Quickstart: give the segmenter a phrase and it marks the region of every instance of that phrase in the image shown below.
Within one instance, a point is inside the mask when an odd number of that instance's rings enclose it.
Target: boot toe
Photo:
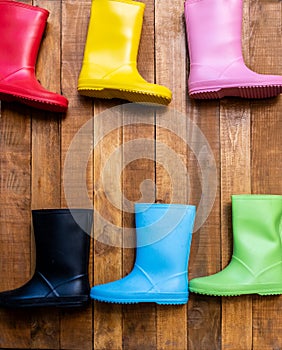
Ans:
[[[63,113],[67,111],[68,105],[68,100],[63,96],[59,94],[49,91],[42,86],[36,82],[34,87],[32,87],[23,92],[23,98],[20,97],[22,103],[29,105],[29,106],[48,111],[55,112],[59,112]]]
[[[101,301],[117,303],[133,303],[138,302],[144,298],[144,297],[152,287],[152,284],[137,270],[133,270],[130,274],[123,278],[119,280],[100,285],[95,286],[91,289],[90,298]]]
[[[122,281],[117,281],[101,285],[96,286],[92,288],[90,293],[90,297],[95,300],[113,303],[133,303],[132,298],[134,298],[134,292],[128,290],[123,286]]]
[[[189,281],[189,288],[190,292],[198,293],[201,294],[212,295],[214,290],[214,284],[212,283],[210,283],[210,278],[208,278],[212,276],[206,276],[208,277],[203,277],[195,278]]]

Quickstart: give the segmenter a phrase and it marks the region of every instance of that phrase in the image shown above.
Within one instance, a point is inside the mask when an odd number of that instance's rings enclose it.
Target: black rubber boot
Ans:
[[[93,212],[87,209],[49,209],[45,210],[36,210],[32,211],[33,222],[36,250],[36,267],[35,272],[31,280],[18,289],[0,293],[0,306],[5,307],[40,307],[44,306],[67,307],[76,307],[85,305],[89,300],[89,293],[90,289],[89,282],[88,273],[89,251]]]

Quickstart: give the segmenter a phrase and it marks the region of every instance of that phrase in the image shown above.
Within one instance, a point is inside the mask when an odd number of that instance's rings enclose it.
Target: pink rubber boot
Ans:
[[[190,73],[188,83],[190,97],[197,99],[208,99],[221,98],[225,96],[237,96],[245,98],[263,98],[277,96],[282,92],[282,76],[266,75],[256,73],[251,70],[245,65],[242,54],[241,36],[242,32],[242,0],[186,0],[185,5],[185,15],[187,31],[190,60]]]

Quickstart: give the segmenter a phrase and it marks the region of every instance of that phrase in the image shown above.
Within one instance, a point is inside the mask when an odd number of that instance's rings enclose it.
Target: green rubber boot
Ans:
[[[252,294],[267,295],[282,294],[282,195],[233,195],[232,200],[233,242],[233,253],[232,258],[228,266],[221,271],[213,275],[192,279],[189,283],[189,287],[191,292],[209,295],[220,296],[232,296],[246,294]]]

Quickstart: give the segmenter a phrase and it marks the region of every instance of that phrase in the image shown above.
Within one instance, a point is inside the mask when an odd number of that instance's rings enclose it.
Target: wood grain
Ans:
[[[156,82],[164,85],[170,88],[173,94],[173,100],[169,107],[185,114],[186,108],[186,95],[185,91],[186,81],[186,49],[183,16],[183,1],[163,1],[159,0],[155,2],[156,13],[156,17],[155,21],[156,25],[155,33],[156,47]],[[165,203],[177,203],[188,204],[188,184],[186,176],[179,177],[177,189],[172,181],[172,177],[176,172],[173,166],[173,159],[167,159],[168,154],[161,149],[163,143],[180,157],[184,167],[187,165],[187,148],[185,144],[179,140],[170,130],[175,122],[169,112],[165,115],[157,113],[156,121],[158,125],[166,125],[168,130],[161,128],[157,128],[156,133],[156,197],[158,202]],[[181,306],[157,306],[157,349],[187,349],[187,305]],[[186,118],[183,116],[176,129],[178,136],[182,129],[187,130]],[[168,164],[167,169],[162,165]]]
[[[195,225],[196,230],[193,234],[189,266],[189,279],[202,276],[206,276],[215,273],[220,270],[221,264],[221,256],[220,251],[221,247],[220,224],[221,209],[220,204],[220,182],[221,178],[220,169],[220,141],[219,137],[220,125],[220,114],[219,103],[216,101],[191,101],[191,105],[188,105],[187,113],[192,121],[198,126],[205,136],[211,148],[216,164],[217,179],[208,179],[208,193],[204,194],[202,185],[203,185],[201,170],[197,158],[190,152],[188,160],[188,168],[191,173],[191,203],[197,205],[198,209]],[[195,350],[199,348],[216,350],[220,349],[221,335],[221,302],[220,298],[203,296],[191,293],[188,305],[188,338],[189,350]],[[216,190],[216,195],[211,211],[205,222],[200,227],[201,217],[199,211],[200,201],[202,197],[208,197],[212,195],[211,190]],[[207,205],[204,200],[203,212],[208,210]],[[191,140],[196,139],[192,131]],[[211,331],[206,331],[208,326]],[[212,162],[207,158],[207,162]]]
[[[30,152],[31,138],[30,109],[21,106],[1,103],[0,136],[1,151],[0,156],[0,217],[1,279],[1,291],[13,289],[18,287],[25,283],[30,277],[31,271],[31,240],[30,236],[31,228],[30,224],[31,220],[30,211]],[[12,311],[0,309],[0,348],[10,347],[15,348],[29,348],[30,344],[30,318],[24,311]]]
[[[282,144],[281,135],[282,122],[281,115],[282,101],[280,96],[279,98],[262,101],[252,101],[252,145],[252,162],[251,166],[252,184],[252,191],[256,194],[282,194],[281,169],[282,156],[281,149]],[[250,49],[252,58],[251,63],[258,72],[272,74],[282,74],[282,64],[281,60],[282,50],[281,22],[282,18],[282,10],[281,3],[273,1],[267,2],[252,1],[251,2],[251,19],[250,26],[252,30],[251,45]],[[281,315],[278,311],[282,305],[282,301],[281,296],[272,296],[268,298],[254,296],[253,301],[253,350],[279,349],[282,345],[279,335],[281,332]]]
[[[111,124],[112,117],[107,121],[108,117],[107,110],[116,105],[112,101],[104,104],[96,100],[95,103],[94,143],[95,141],[94,156],[94,203],[95,209],[94,242],[94,285],[110,282],[121,278],[122,268],[122,256],[120,244],[115,244],[115,239],[121,236],[122,226],[122,213],[121,194],[118,189],[118,185],[120,181],[122,159],[121,155],[116,163],[112,164],[109,174],[105,172],[104,167],[114,151],[119,147],[122,142],[122,130],[119,128],[108,133],[107,130],[115,126]],[[104,303],[94,302],[94,348],[101,349],[122,349],[122,309],[120,305],[115,305]],[[114,122],[119,122],[123,116],[116,116]],[[96,141],[101,138],[101,142]],[[106,180],[104,184],[103,179]]]
[[[207,180],[210,186],[216,186],[216,195],[211,212],[203,224],[198,226],[202,214],[198,212],[189,263],[189,279],[217,272],[228,264],[232,251],[231,194],[258,193],[282,194],[281,163],[282,98],[252,101],[230,98],[219,101],[191,101],[187,93],[187,79],[189,72],[189,60],[184,27],[183,0],[145,0],[146,7],[138,59],[139,70],[146,80],[167,86],[173,91],[173,100],[168,109],[148,109],[146,113],[137,108],[129,115],[121,100],[106,101],[79,96],[77,92],[77,81],[82,62],[92,0],[23,0],[50,10],[47,28],[40,50],[37,65],[37,77],[45,88],[64,94],[70,101],[66,116],[41,111],[14,103],[1,103],[0,128],[0,291],[12,289],[25,283],[32,275],[35,263],[33,237],[31,227],[31,209],[65,207],[70,204],[65,197],[65,162],[72,140],[83,125],[89,121],[90,128],[85,132],[84,141],[73,156],[73,170],[78,177],[85,171],[88,200],[76,195],[81,189],[74,181],[72,198],[80,207],[93,202],[95,211],[89,268],[91,286],[119,279],[132,271],[136,250],[122,245],[120,238],[126,235],[126,228],[131,226],[134,239],[134,225],[133,203],[139,200],[193,204],[199,208],[203,194],[201,169],[198,158],[191,148],[189,142],[197,142],[197,127],[206,136],[216,162],[217,178]],[[207,297],[190,293],[188,306],[157,306],[153,304],[119,305],[93,302],[85,309],[60,311],[52,309],[24,310],[0,310],[0,348],[4,349],[127,350],[149,349],[180,350],[277,350],[282,348],[280,310],[282,306],[281,296],[260,297],[255,295],[230,298]],[[282,5],[280,1],[245,0],[243,14],[243,53],[247,65],[256,72],[282,75]],[[170,169],[175,160],[162,148],[163,144],[176,154],[189,175],[184,177],[175,170],[170,175]],[[84,154],[81,147],[89,142],[93,148],[86,169],[78,169],[77,165]],[[136,143],[141,138],[152,141],[146,149],[148,159],[142,158]],[[115,105],[120,107],[116,121],[107,117]],[[182,115],[179,122],[171,114],[164,112],[171,109]],[[117,150],[121,150],[114,163],[108,163]],[[107,133],[112,126],[129,123]],[[177,178],[178,186],[173,185],[173,175]],[[126,148],[129,142],[133,142],[133,148]],[[187,138],[188,142],[183,141],[179,134]],[[136,159],[128,162],[133,154]],[[206,169],[212,164],[207,160]]]
[[[231,214],[232,216],[231,197],[232,194],[238,194],[251,193],[251,116],[249,100],[241,101],[234,99],[225,99],[221,104],[221,122],[220,127],[221,149],[221,214],[222,258],[222,269],[229,263],[232,253],[233,246]],[[242,296],[239,301],[235,298],[222,298],[222,349],[240,349],[244,350],[252,348],[252,296]],[[243,2],[242,35],[242,46],[243,54],[246,64],[250,65],[250,51],[249,46],[251,33],[249,24],[250,16],[250,4],[247,2]]]
[[[31,219],[30,210],[31,190],[30,183],[31,169],[30,165],[31,155],[30,149],[31,145],[31,113],[30,109],[19,104],[5,103],[1,103],[0,136],[1,151],[0,156],[0,242],[1,259],[0,261],[1,279],[1,291],[13,289],[22,285],[30,278],[31,272]],[[30,348],[30,317],[26,313],[21,310],[10,311],[2,309],[0,311],[0,348]],[[28,1],[25,3],[32,3]]]
[[[94,150],[94,206],[95,210],[94,221],[94,285],[97,285],[117,280],[122,277],[122,221],[123,217],[122,212],[122,185],[120,189],[122,170],[122,151],[119,155],[116,162],[112,162],[108,171],[105,168],[115,151],[121,146],[123,134],[122,128],[117,126],[122,124],[122,115],[119,107],[117,110],[113,109],[125,101],[116,100],[102,101],[98,99],[94,99],[94,141],[95,145]],[[94,349],[122,349],[123,338],[122,329],[122,305],[104,303],[98,302],[94,302],[94,324],[93,331],[94,341],[93,345]]]
[[[155,154],[154,137],[155,133],[154,122],[154,111],[139,109],[135,107],[132,113],[124,113],[124,121],[130,124],[123,127],[123,144],[133,141],[133,147],[124,148],[123,157],[123,195],[130,201],[129,205],[123,202],[123,226],[133,228],[132,232],[132,236],[135,234],[134,229],[135,225],[133,203],[140,200],[143,194],[143,202],[154,202],[155,196],[154,190],[151,186],[150,197],[146,199],[148,195],[148,189],[144,188],[142,194],[142,185],[143,181],[149,180],[155,183]],[[125,305],[123,308],[123,349],[156,349],[156,308],[154,304],[144,304],[142,305]],[[143,21],[143,25],[138,57],[138,68],[143,77],[149,82],[153,83],[155,74],[154,65],[154,0],[143,1],[146,5]],[[135,248],[125,248],[123,251],[123,275],[127,275],[132,269],[135,257]],[[147,159],[140,159],[141,148],[134,146],[134,142],[137,142],[140,137],[152,141],[152,145],[146,148]],[[133,154],[136,160],[128,163],[128,160]],[[144,125],[136,124],[142,122],[144,119]]]
[[[231,214],[232,210],[231,203],[231,194],[242,194],[251,192],[250,135],[250,117],[249,102],[245,101],[239,103],[235,100],[221,101],[221,121],[220,126],[221,134],[221,207],[222,261],[222,269],[229,263],[232,253],[232,229]],[[239,301],[235,298],[222,298],[222,349],[251,349],[252,343],[252,298],[248,296],[241,296]]]
[[[93,202],[93,160],[90,158],[86,169],[80,169],[77,165],[82,157],[87,157],[89,151],[85,145],[91,144],[93,135],[93,122],[88,130],[82,136],[80,148],[76,148],[72,154],[72,178],[80,179],[80,173],[86,173],[86,183],[81,184],[76,180],[72,185],[70,197],[71,202],[65,198],[66,193],[64,183],[65,177],[69,175],[65,172],[64,162],[69,150],[70,145],[77,133],[92,116],[92,104],[80,97],[77,93],[77,84],[78,76],[81,68],[85,39],[85,34],[88,23],[88,16],[90,1],[83,1],[77,2],[66,0],[62,0],[62,38],[61,42],[62,52],[62,59],[61,57],[62,69],[61,73],[62,79],[62,83],[61,88],[64,95],[68,98],[70,103],[67,115],[62,121],[61,126],[61,150],[62,154],[61,163],[61,182],[62,186],[61,207],[69,207],[88,208],[88,204]],[[92,309],[91,304],[87,308],[80,310],[68,310],[62,311],[60,319],[60,345],[62,349],[80,349],[83,343],[83,349],[92,349],[92,332],[93,326]],[[89,268],[90,283],[92,284],[93,265],[92,261],[93,257],[93,250],[91,249]],[[88,197],[80,196],[85,185],[88,190]]]
[[[31,177],[32,185],[32,192],[31,205],[32,209],[60,208],[61,187],[58,180],[61,174],[60,165],[60,115],[41,111],[32,111],[32,173]],[[47,9],[50,13],[46,30],[37,63],[37,77],[45,88],[55,92],[56,91],[60,92],[60,64],[61,60],[60,53],[60,40],[56,40],[61,36],[61,23],[60,19],[61,7],[60,1],[54,1],[38,0],[33,4]],[[31,316],[31,347],[36,349],[41,348],[47,348],[58,349],[60,345],[60,315],[58,310],[37,309],[32,311]],[[34,256],[36,247],[33,245],[32,251]],[[34,266],[37,261],[33,261]],[[49,70],[50,74],[46,74]]]

